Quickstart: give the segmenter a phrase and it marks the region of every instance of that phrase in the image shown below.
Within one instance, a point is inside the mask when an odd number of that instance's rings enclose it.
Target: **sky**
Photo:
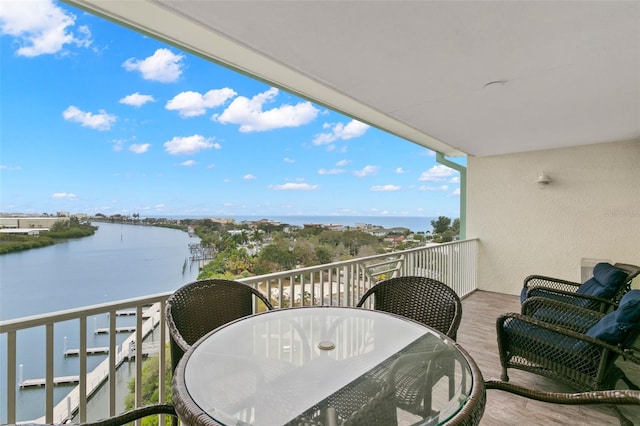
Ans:
[[[459,217],[459,173],[436,162],[435,152],[365,124],[88,13],[53,0],[0,0],[0,213],[53,214],[60,212],[114,215],[228,217],[254,215],[266,217],[295,215]]]

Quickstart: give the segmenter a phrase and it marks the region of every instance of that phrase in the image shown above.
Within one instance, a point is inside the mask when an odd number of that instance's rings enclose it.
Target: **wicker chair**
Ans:
[[[635,265],[619,263],[612,265],[605,263],[599,263],[594,269],[594,277],[583,283],[579,283],[556,278],[539,275],[532,275],[525,278],[521,296],[522,304],[529,297],[546,297],[594,310],[602,312],[606,312],[612,308],[615,303],[619,302],[623,295],[630,290],[630,286],[633,279],[640,274],[640,267]]]
[[[615,362],[620,357],[640,367],[640,356],[633,344],[640,334],[640,290],[630,290],[621,300],[620,305],[612,312],[605,314],[546,298],[532,298],[523,305],[524,314],[509,313],[499,316],[496,323],[499,354],[502,367],[502,380],[507,382],[509,378],[507,372],[508,368],[514,368],[545,376],[563,383],[582,392],[613,390],[621,379],[632,390],[640,390]],[[626,420],[618,410],[616,413],[625,424]]]
[[[462,307],[460,299],[454,290],[439,281],[425,277],[413,276],[404,276],[384,280],[372,287],[363,295],[356,307],[363,307],[370,297],[374,298],[373,308],[379,310],[397,314],[419,322],[442,333],[455,340],[462,315]]]
[[[425,277],[413,276],[403,276],[382,281],[371,288],[364,294],[356,306],[363,307],[368,303],[369,298],[373,296],[373,308],[403,316],[421,323],[442,333],[455,340],[462,315],[462,307],[460,299],[454,290],[439,281]],[[445,376],[449,377],[449,397],[453,398],[455,390],[455,383],[453,373],[453,360],[442,359],[431,370],[428,377],[423,370],[417,371],[406,369],[397,372],[394,385],[399,406],[408,411],[426,418],[431,416],[431,405],[430,386]],[[428,352],[431,348],[419,348],[418,351]]]
[[[168,299],[166,305],[166,320],[170,334],[172,366],[174,370],[184,353],[200,338],[216,328],[229,322],[254,313],[254,308],[259,300],[270,311],[273,307],[267,298],[257,290],[246,284],[234,281],[221,279],[210,279],[197,281],[187,284],[174,292]]]

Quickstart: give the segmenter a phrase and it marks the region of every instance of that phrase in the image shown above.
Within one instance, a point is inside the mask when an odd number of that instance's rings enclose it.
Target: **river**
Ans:
[[[189,242],[198,242],[198,238],[190,238],[186,232],[166,228],[100,223],[95,235],[42,248],[7,254],[0,256],[0,320],[12,319],[175,290],[184,284],[197,279],[198,269],[196,264],[183,266],[189,254]],[[44,328],[37,328],[18,333],[17,363],[22,365],[23,379],[44,378]],[[70,348],[78,347],[77,322],[57,324],[54,332],[55,358],[55,376],[77,375],[78,359],[61,356],[66,345]],[[44,391],[40,389],[18,391],[17,399],[18,421],[36,419],[44,414]],[[6,335],[0,341],[0,389],[6,389]],[[108,346],[108,336],[92,334],[88,346]],[[0,391],[0,423],[6,422],[5,403],[5,392]],[[100,316],[90,320],[89,327],[107,327],[107,318]],[[56,401],[61,400],[71,388],[56,387],[54,393]],[[105,358],[93,355],[88,361],[88,368],[92,368]]]

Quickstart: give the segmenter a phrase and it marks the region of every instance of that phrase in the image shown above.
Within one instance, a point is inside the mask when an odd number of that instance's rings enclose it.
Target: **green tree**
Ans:
[[[450,227],[451,223],[451,219],[445,216],[439,216],[438,220],[432,221],[431,222],[434,234],[441,234],[448,230]]]

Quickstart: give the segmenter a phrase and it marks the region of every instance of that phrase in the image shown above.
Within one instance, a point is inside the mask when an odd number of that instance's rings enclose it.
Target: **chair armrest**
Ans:
[[[575,292],[581,283],[565,280],[557,278],[540,275],[531,275],[525,278],[523,288],[539,287],[543,287],[559,289],[560,290],[571,291]]]
[[[555,325],[570,329],[580,333],[584,333],[604,316],[604,314],[596,311],[544,297],[532,297],[526,299],[522,306],[521,314]]]
[[[596,311],[604,313],[608,312],[611,308],[615,309],[617,305],[616,303],[606,299],[590,295],[578,294],[574,292],[556,289],[540,287],[534,287],[527,290],[525,300],[532,297],[544,297]]]
[[[496,328],[499,350],[502,355],[505,340],[504,329],[504,323],[508,320],[513,319],[536,326],[542,329],[547,330],[562,336],[566,336],[593,346],[613,352],[621,356],[625,359],[640,365],[640,358],[636,353],[631,350],[612,345],[603,341],[572,330],[517,313],[506,313],[499,316],[496,321]]]
[[[535,400],[559,404],[573,405],[594,404],[640,405],[640,391],[636,390],[608,390],[571,393],[547,392],[529,389],[503,381],[495,380],[486,380],[485,385],[486,389],[495,389],[504,391]]]

